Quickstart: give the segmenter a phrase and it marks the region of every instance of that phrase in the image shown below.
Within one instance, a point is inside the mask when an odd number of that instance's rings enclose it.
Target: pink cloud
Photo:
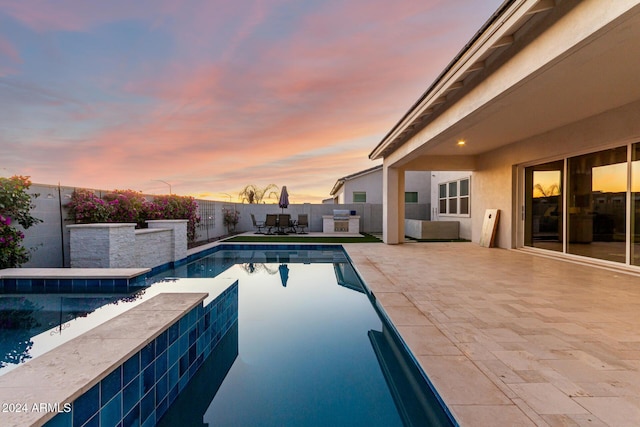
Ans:
[[[16,83],[15,91],[58,119],[53,127],[8,148],[0,134],[0,155],[10,152],[37,180],[92,187],[145,189],[157,178],[172,182],[175,191],[210,193],[222,191],[235,195],[246,183],[287,185],[294,197],[326,197],[338,177],[373,166],[366,155],[468,39],[469,35],[453,37],[469,19],[463,12],[470,2],[400,2],[392,7],[384,1],[322,2],[304,6],[316,8],[306,18],[288,23],[290,33],[266,40],[258,39],[282,5],[262,0],[251,3],[154,1],[75,2],[64,0],[54,5],[40,0],[24,3],[0,1],[0,7],[17,20],[38,31],[89,31],[96,26],[126,18],[140,20],[171,35],[176,46],[176,55],[163,62],[155,58],[125,66],[117,73],[94,76],[91,82],[110,96],[85,102],[63,92],[30,83]],[[3,46],[0,38],[0,54],[16,57],[19,52]]]

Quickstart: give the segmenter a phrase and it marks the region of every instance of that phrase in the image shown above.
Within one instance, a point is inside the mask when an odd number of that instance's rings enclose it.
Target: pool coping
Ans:
[[[97,384],[113,370],[158,336],[168,327],[207,298],[208,293],[162,293],[100,325],[5,374],[0,377],[0,403],[8,405],[5,412],[0,409],[0,424],[7,426],[40,426],[58,414],[64,412],[64,403],[70,403]],[[126,337],[122,337],[122,325],[128,326]],[[42,413],[39,409],[43,403],[46,408]],[[46,386],[33,387],[36,384],[46,384]]]

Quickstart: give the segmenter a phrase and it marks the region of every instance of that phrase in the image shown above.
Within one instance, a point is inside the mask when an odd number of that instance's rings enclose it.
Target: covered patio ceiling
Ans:
[[[396,167],[417,165],[424,156],[460,156],[471,157],[492,151],[502,146],[528,138],[633,102],[640,99],[640,86],[637,81],[640,73],[640,7],[636,5],[624,14],[545,64],[537,64],[528,76],[491,97],[489,101],[482,103],[474,101],[482,81],[502,67],[508,67],[510,61],[526,44],[514,45],[493,53],[494,57],[484,61],[494,60],[495,69],[483,71],[460,82],[451,82],[451,94],[439,105],[435,103],[429,107],[433,113],[427,117],[414,114],[415,119],[408,120],[411,110],[388,136],[371,154],[371,158],[383,157]],[[459,118],[435,131],[429,128],[446,113],[457,108]],[[535,24],[544,25],[544,21],[554,13],[562,14],[567,11],[546,11],[547,17],[543,17],[536,23],[530,23],[522,30],[535,32]],[[458,140],[465,140],[464,147],[457,144]],[[541,30],[537,37],[545,36]]]

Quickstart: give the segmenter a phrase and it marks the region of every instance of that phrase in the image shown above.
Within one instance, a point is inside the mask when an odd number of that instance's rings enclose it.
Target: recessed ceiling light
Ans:
[[[458,140],[457,143],[458,146],[464,146],[466,143],[466,141],[464,140]]]

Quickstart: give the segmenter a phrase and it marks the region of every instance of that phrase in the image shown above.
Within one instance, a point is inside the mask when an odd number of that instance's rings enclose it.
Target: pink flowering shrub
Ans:
[[[148,205],[150,204],[141,193],[131,190],[116,190],[105,195],[104,199],[112,208],[109,218],[109,222],[130,223],[136,223],[139,228],[144,228],[146,219],[151,219],[148,212],[152,212],[156,209]]]
[[[189,241],[194,241],[196,236],[196,225],[201,221],[198,212],[198,205],[193,197],[172,195],[156,196],[153,201],[146,200],[143,194],[132,190],[115,190],[105,195],[103,200],[89,190],[77,189],[74,193],[71,200],[67,205],[71,219],[76,223],[118,222],[131,223],[136,223],[138,228],[146,227],[145,220],[164,219],[188,219],[187,236]]]
[[[198,213],[198,205],[194,198],[189,196],[165,195],[154,197],[153,203],[149,205],[149,219],[187,219],[187,236],[189,241],[194,241],[196,237],[196,227],[201,219]]]
[[[75,189],[71,197],[71,201],[66,206],[69,210],[70,218],[77,224],[97,223],[104,222],[109,222],[113,211],[113,206],[100,198],[92,190],[80,189]]]
[[[29,260],[31,252],[22,246],[22,242],[24,238],[24,233],[16,227],[18,225],[26,229],[42,221],[30,215],[32,207],[32,196],[27,193],[31,183],[28,177],[22,176],[14,176],[10,178],[0,178],[0,269],[18,267]]]

